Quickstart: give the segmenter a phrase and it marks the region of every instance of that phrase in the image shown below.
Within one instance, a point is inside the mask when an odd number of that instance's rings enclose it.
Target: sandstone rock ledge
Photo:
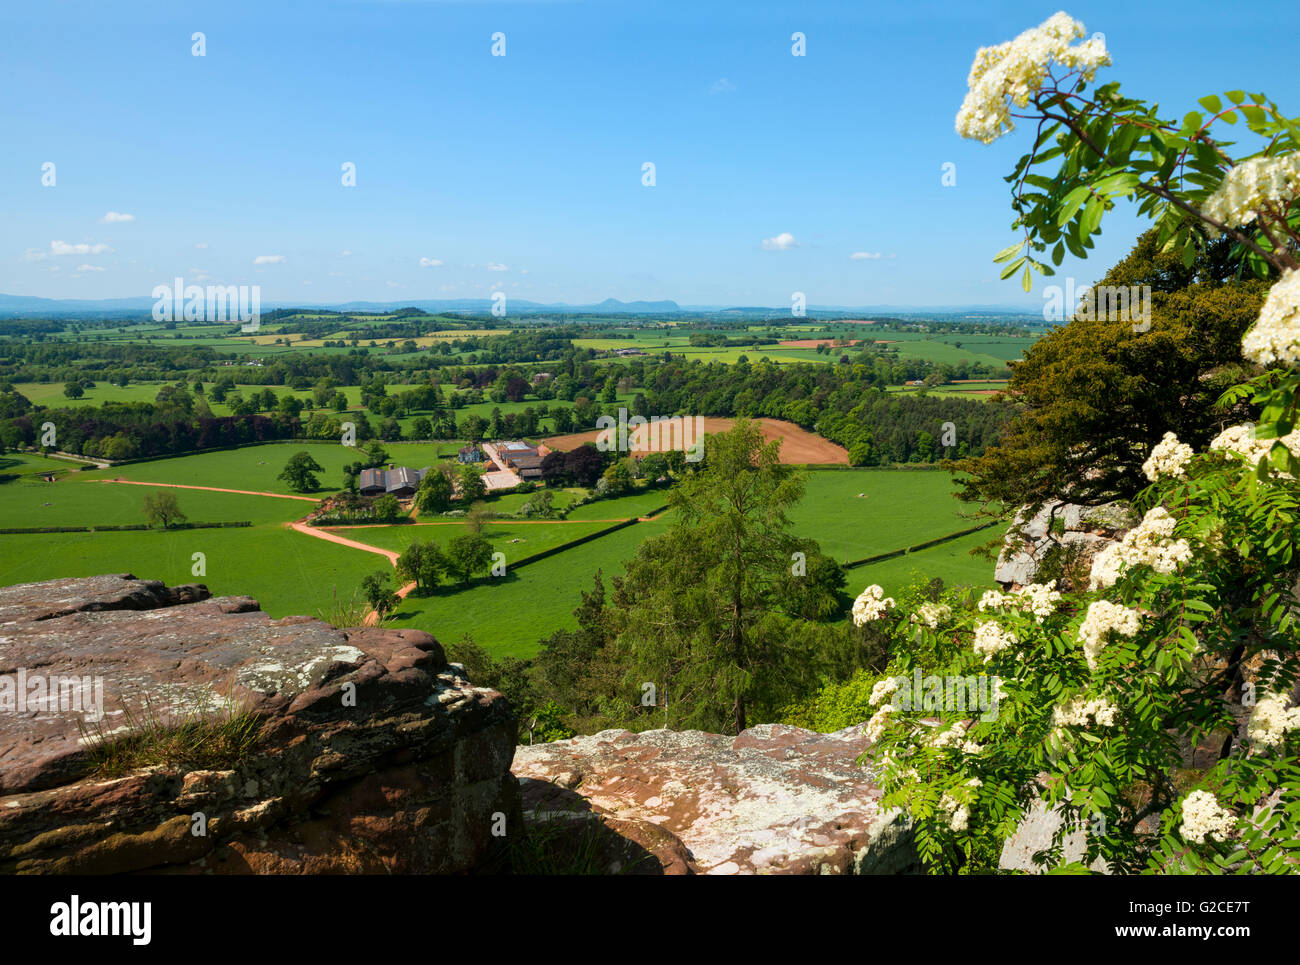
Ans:
[[[519,779],[529,826],[593,815],[628,844],[625,853],[613,856],[608,869],[665,873],[901,874],[919,871],[919,860],[905,819],[878,806],[882,793],[856,759],[869,745],[859,725],[828,735],[783,725],[761,725],[733,737],[697,732],[607,730],[595,735],[516,749],[513,771]],[[628,852],[651,856],[652,869],[620,867]]]
[[[273,620],[248,597],[213,598],[201,584],[175,588],[125,575],[53,581],[0,588],[0,679],[25,675],[102,678],[105,712],[99,732],[121,738],[126,708],[135,720],[219,704],[217,694],[258,715],[260,740],[251,754],[229,770],[189,771],[153,764],[111,779],[93,776],[83,712],[47,706],[0,714],[0,873],[109,873],[163,871],[189,873],[457,873],[496,865],[505,838],[493,836],[494,828],[522,829],[518,785],[509,770],[514,749],[514,719],[501,694],[469,685],[433,637],[420,631],[365,628],[340,630],[307,616]]]

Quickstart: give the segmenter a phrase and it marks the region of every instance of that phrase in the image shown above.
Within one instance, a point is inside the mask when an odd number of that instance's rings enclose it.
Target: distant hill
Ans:
[[[85,299],[53,299],[0,293],[0,314],[10,315],[126,312],[151,312],[155,300],[148,297],[91,300]]]
[[[798,320],[789,314],[789,306],[683,306],[672,300],[630,301],[608,298],[597,304],[540,303],[511,297],[506,304],[510,315],[561,314],[647,315],[695,314]],[[154,301],[151,297],[104,299],[56,299],[0,293],[0,318],[36,316],[119,315],[138,316],[152,312]],[[493,306],[491,299],[466,298],[388,302],[356,301],[342,303],[262,302],[263,313],[276,309],[324,310],[385,314],[412,308],[431,313],[490,313]],[[825,319],[832,316],[886,314],[896,317],[923,315],[929,317],[1034,316],[1042,313],[1005,305],[964,306],[808,306],[806,319]]]
[[[670,300],[656,301],[641,301],[625,302],[612,298],[608,298],[596,306],[589,306],[593,310],[620,313],[676,313],[682,310],[675,301]]]

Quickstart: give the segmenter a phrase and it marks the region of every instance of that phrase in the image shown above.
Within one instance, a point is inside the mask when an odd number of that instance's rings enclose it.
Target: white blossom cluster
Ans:
[[[1106,698],[1088,698],[1078,697],[1063,705],[1059,705],[1053,708],[1053,726],[1058,729],[1068,726],[1079,726],[1086,727],[1092,724],[1103,727],[1109,727],[1115,724],[1119,709]]]
[[[897,677],[887,677],[874,685],[869,698],[869,705],[874,707],[879,705],[883,701],[899,689],[899,683]]]
[[[997,622],[989,621],[977,625],[974,638],[974,650],[979,654],[983,654],[985,663],[989,662],[995,655],[1017,644],[1017,638],[1010,630],[1004,630]]]
[[[983,613],[986,609],[1016,609],[1032,613],[1039,624],[1054,612],[1056,603],[1061,597],[1061,593],[1055,589],[1058,581],[1052,580],[1045,584],[1030,584],[1005,594],[996,590],[988,590],[982,595],[977,608]]]
[[[1038,27],[1025,31],[1013,40],[991,47],[982,47],[976,53],[968,78],[969,90],[957,115],[956,130],[963,137],[989,143],[1014,127],[1008,103],[1024,108],[1043,84],[1052,61],[1078,72],[1090,83],[1098,68],[1111,63],[1103,39],[1096,37],[1076,46],[1071,46],[1072,40],[1085,36],[1084,25],[1063,12],[1058,12]]]
[[[1290,701],[1289,695],[1270,695],[1258,701],[1252,712],[1247,728],[1248,737],[1254,742],[1263,746],[1272,747],[1281,746],[1288,731],[1300,728],[1300,708],[1287,709]]]
[[[948,816],[949,828],[954,831],[964,831],[968,829],[969,819],[969,811],[966,805],[960,804],[950,793],[945,793],[940,802],[939,809]]]
[[[1244,336],[1242,344],[1244,356],[1262,365],[1282,361],[1293,366],[1300,363],[1300,270],[1287,270],[1271,288],[1255,324]]]
[[[1163,507],[1157,506],[1147,512],[1139,525],[1128,532],[1119,543],[1110,544],[1094,558],[1090,578],[1090,589],[1109,587],[1114,584],[1126,569],[1144,565],[1152,567],[1158,573],[1166,574],[1174,572],[1179,565],[1191,559],[1192,555],[1187,539],[1171,540],[1176,521]]]
[[[1204,843],[1207,837],[1226,839],[1235,828],[1236,821],[1233,815],[1222,808],[1213,793],[1201,790],[1191,791],[1182,802],[1183,821],[1179,830],[1185,839],[1198,843]]]
[[[920,605],[910,618],[911,623],[919,623],[929,628],[933,629],[952,616],[952,608],[946,604],[925,602]]]
[[[939,748],[959,747],[963,743],[969,724],[964,721],[958,721],[946,730],[934,734],[930,742],[934,747]]]
[[[1179,442],[1174,432],[1166,432],[1161,442],[1154,447],[1149,458],[1143,463],[1142,470],[1150,481],[1154,482],[1163,476],[1171,476],[1180,477],[1185,476],[1185,467],[1194,454],[1190,446]]]
[[[978,754],[984,750],[984,746],[966,737],[970,727],[970,721],[958,721],[945,731],[935,733],[930,740],[930,745],[938,749],[959,748],[964,754],[971,755]]]
[[[884,734],[890,723],[889,716],[893,712],[894,708],[892,704],[887,703],[879,708],[866,724],[865,735],[872,743],[879,741]]]
[[[1204,214],[1230,227],[1247,225],[1256,220],[1259,209],[1268,204],[1277,204],[1283,208],[1300,195],[1300,156],[1295,153],[1277,157],[1258,157],[1249,159],[1233,166],[1218,187],[1201,207]],[[1218,230],[1210,227],[1211,234],[1218,236]]]
[[[1104,646],[1108,634],[1115,633],[1128,637],[1136,636],[1141,621],[1137,611],[1105,600],[1096,600],[1089,605],[1085,618],[1078,631],[1078,638],[1083,643],[1085,658],[1090,669],[1095,670],[1097,666],[1097,658]]]
[[[859,626],[880,619],[888,609],[894,607],[895,603],[893,598],[884,597],[882,586],[874,584],[866,587],[856,599],[852,608],[852,615],[855,624]]]
[[[939,804],[939,811],[946,816],[951,830],[956,831],[964,831],[968,829],[969,823],[969,809],[967,804],[961,802],[950,792],[945,792]],[[981,780],[976,777],[967,782],[965,786],[975,788],[982,786]]]
[[[915,768],[903,769],[900,763],[888,751],[878,757],[878,762],[888,776],[896,780],[908,780],[919,783],[919,775]]]
[[[1238,454],[1243,457],[1252,466],[1257,465],[1261,458],[1267,457],[1274,443],[1279,441],[1293,454],[1300,458],[1300,429],[1293,430],[1290,434],[1276,439],[1261,440],[1256,438],[1253,426],[1246,424],[1228,427],[1211,441],[1209,448],[1213,452]],[[1283,477],[1289,478],[1291,474],[1281,473]]]

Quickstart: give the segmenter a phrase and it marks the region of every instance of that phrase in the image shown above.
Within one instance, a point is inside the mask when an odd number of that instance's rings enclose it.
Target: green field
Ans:
[[[943,334],[920,331],[898,331],[882,325],[859,325],[828,322],[793,325],[748,326],[747,334],[774,337],[779,342],[757,346],[717,347],[691,346],[690,341],[691,329],[628,329],[595,337],[573,339],[574,346],[601,352],[627,348],[638,348],[651,355],[660,355],[666,351],[692,359],[736,363],[743,355],[752,362],[764,358],[779,364],[802,362],[827,363],[838,361],[841,355],[858,351],[856,346],[832,347],[830,354],[820,354],[812,347],[781,346],[779,341],[815,338],[842,338],[848,340],[883,341],[903,359],[916,359],[937,363],[979,362],[1001,371],[1006,362],[1019,359],[1038,336],[1032,333],[1018,335],[957,333]]]
[[[72,399],[65,396],[63,382],[39,382],[15,383],[14,388],[34,404],[58,408],[86,405],[99,406],[108,401],[123,402],[153,402],[162,386],[174,383],[152,382],[132,383],[124,387],[98,381],[93,388],[85,389],[82,398]]]
[[[206,584],[214,595],[246,595],[255,598],[272,617],[328,612],[333,590],[347,599],[365,575],[388,566],[380,557],[312,538],[277,525],[263,525],[252,528],[29,535],[0,535],[0,585],[68,577],[129,572],[140,578],[163,580],[170,585],[195,582]],[[192,574],[193,554],[201,551],[206,557],[206,575]]]
[[[667,504],[669,491],[661,489],[643,489],[624,496],[599,500],[570,510],[566,518],[572,520],[618,520],[644,515]]]
[[[408,598],[396,613],[395,625],[421,628],[448,642],[467,634],[495,656],[528,656],[535,652],[539,641],[555,630],[573,625],[572,614],[597,567],[603,567],[606,579],[621,572],[625,561],[634,554],[641,541],[664,532],[672,518],[660,517],[619,531],[521,570],[518,574],[460,591],[447,586],[431,596]],[[878,555],[971,527],[975,522],[958,515],[962,505],[952,498],[953,484],[947,473],[864,470],[811,470],[803,502],[790,513],[795,535],[816,539],[825,551],[841,561]],[[888,587],[913,582],[915,573],[960,585],[984,585],[992,579],[991,563],[967,555],[970,548],[992,539],[992,529],[920,552],[849,572],[849,588],[855,595],[865,583],[889,580]],[[577,512],[666,495],[660,491],[590,504]]]
[[[63,458],[52,458],[36,453],[20,452],[16,451],[0,454],[0,481],[10,478],[27,476],[48,472],[55,472],[63,475],[77,470],[81,467],[89,464]]]
[[[482,534],[493,546],[494,551],[505,553],[507,563],[554,547],[607,527],[612,524],[593,522],[539,522],[507,521],[484,524]],[[443,547],[451,538],[468,532],[463,522],[448,521],[384,526],[350,526],[330,528],[331,532],[356,541],[401,553],[414,541],[433,542]]]
[[[15,383],[15,389],[35,404],[58,408],[101,405],[106,402],[154,402],[160,390],[174,382],[153,381],[132,383],[124,387],[101,381],[85,391],[81,398],[71,399],[65,395],[63,383],[41,382]],[[463,405],[452,410],[458,424],[472,413],[488,420],[495,408],[503,415],[521,412],[528,408],[538,409],[544,401],[532,398],[516,402],[495,402],[490,400]],[[361,393],[359,385],[337,387],[348,399],[349,407],[344,413],[337,413],[327,406],[324,410],[328,417],[345,420],[348,414],[364,413],[376,430],[385,417],[360,405]],[[270,389],[281,399],[291,395],[314,407],[313,389],[294,389],[281,385],[236,384],[235,389],[245,397]],[[426,411],[407,415],[393,415],[405,436],[412,432],[415,419],[421,417],[430,418],[431,413]],[[233,414],[230,404],[208,401],[209,408],[214,416],[227,416]],[[617,394],[616,403],[631,407],[635,395],[634,391]],[[398,383],[388,386],[388,394],[395,395],[407,390],[411,386]],[[545,418],[541,423],[542,434],[552,434],[554,422]],[[572,405],[566,400],[554,400],[544,403],[551,407]],[[301,417],[304,421],[320,407],[303,409]],[[214,383],[203,383],[209,394]]]
[[[140,524],[146,494],[172,492],[192,522],[252,521],[249,528],[57,534],[0,534],[0,580],[4,583],[121,572],[172,583],[203,582],[217,595],[242,594],[255,597],[272,616],[328,611],[335,593],[349,599],[365,574],[392,570],[381,556],[291,531],[286,524],[307,514],[312,502],[266,496],[130,485],[106,481],[115,478],[288,494],[287,486],[276,477],[291,454],[305,449],[327,468],[322,478],[331,493],[341,481],[341,465],[356,458],[355,451],[332,443],[288,443],[201,454],[100,470],[64,472],[51,484],[33,473],[67,464],[26,454],[9,456],[10,481],[0,483],[0,527]],[[468,634],[495,655],[528,656],[549,633],[572,624],[572,613],[597,568],[612,578],[644,539],[663,533],[673,520],[666,513],[464,590],[445,585],[431,595],[406,599],[394,616],[394,625],[423,628],[446,642]],[[860,469],[809,471],[804,501],[790,512],[795,535],[815,539],[834,559],[845,561],[885,553],[967,528],[949,476],[941,472]],[[601,500],[574,509],[566,521],[498,521],[485,524],[484,533],[508,563],[609,527],[607,520],[638,517],[668,502],[665,490],[641,490],[617,499]],[[892,591],[920,576],[961,584],[987,584],[992,566],[966,552],[994,535],[991,529],[920,552],[850,571],[850,591],[875,581]],[[424,517],[419,524],[335,529],[346,537],[384,549],[403,552],[414,538],[442,543],[466,530],[462,522]],[[393,463],[420,467],[456,447],[450,444],[387,444]],[[488,501],[489,509],[515,513],[527,496],[512,495]],[[206,556],[206,575],[192,574],[193,553]],[[558,500],[570,500],[582,491],[559,491]]]
[[[126,525],[147,523],[142,509],[146,495],[163,492],[174,494],[180,506],[191,522],[251,521],[256,523],[283,522],[304,516],[312,508],[309,502],[217,492],[204,492],[93,481],[80,473],[51,483],[29,477],[0,484],[0,528],[81,525]]]
[[[915,553],[850,570],[848,589],[855,595],[864,587],[871,584],[880,584],[888,596],[919,580],[927,581],[936,577],[943,579],[949,586],[993,587],[993,563],[980,557],[970,555],[971,550],[987,543],[1000,535],[1001,529],[991,527]]]
[[[285,482],[277,478],[291,456],[305,450],[325,469],[317,475],[322,487],[320,495],[334,494],[343,487],[343,466],[361,459],[358,449],[335,443],[298,441],[286,443],[274,443],[125,465],[85,474],[90,478],[122,478],[130,480],[176,483],[260,492],[293,493]],[[384,443],[392,464],[417,468],[435,465],[441,457],[453,454],[459,447],[459,443],[445,442],[430,444]]]
[[[572,611],[579,604],[581,591],[591,589],[594,571],[602,569],[607,591],[611,577],[622,573],[624,561],[631,557],[642,540],[663,533],[668,523],[658,521],[635,524],[586,544],[570,552],[561,553],[490,582],[459,591],[447,585],[428,597],[409,596],[393,615],[393,626],[423,628],[447,644],[468,635],[495,657],[509,656],[528,657],[536,652],[539,641],[556,630],[573,625]]]
[[[824,552],[842,563],[909,546],[970,527],[974,522],[961,518],[962,506],[952,495],[956,489],[949,474],[939,471],[917,471],[861,469],[855,470],[819,470],[809,471],[804,499],[790,514],[795,535],[817,540]]]

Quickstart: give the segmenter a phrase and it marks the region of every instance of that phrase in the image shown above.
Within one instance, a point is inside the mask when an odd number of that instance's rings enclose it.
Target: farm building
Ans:
[[[463,464],[483,462],[485,458],[483,451],[476,445],[472,444],[459,448],[457,456],[458,461]]]
[[[516,440],[497,442],[495,446],[503,458],[511,453],[519,453],[536,452],[536,447],[522,441]]]
[[[543,455],[536,446],[517,440],[495,443],[497,458],[504,467],[515,472],[522,480],[541,479],[541,464]]]
[[[390,467],[386,470],[378,469],[363,469],[360,475],[359,488],[361,495],[369,496],[392,495],[400,499],[413,498],[421,481],[428,468],[418,470],[405,467]]]
[[[528,454],[515,454],[506,460],[510,468],[514,469],[521,479],[527,480],[540,479],[542,475],[541,466],[543,457],[535,452]]]

